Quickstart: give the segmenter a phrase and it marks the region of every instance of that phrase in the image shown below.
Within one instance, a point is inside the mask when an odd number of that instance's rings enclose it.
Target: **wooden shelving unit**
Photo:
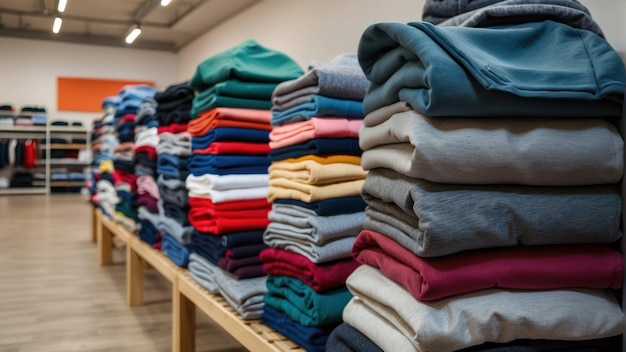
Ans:
[[[0,128],[0,138],[31,139],[38,141],[38,146],[37,155],[44,153],[48,155],[47,147],[49,138],[49,131],[47,126],[18,126],[2,125]],[[38,159],[36,169],[40,171],[43,170],[45,177],[43,184],[39,183],[34,183],[32,187],[6,188],[0,188],[0,195],[36,194],[48,194],[50,189],[49,186],[49,164],[46,159]],[[0,173],[6,173],[7,177],[16,168],[10,167],[6,170],[0,170]]]
[[[56,188],[79,187],[84,186],[84,181],[61,180],[51,181],[51,169],[54,167],[59,167],[71,169],[82,172],[90,165],[90,160],[86,161],[65,159],[56,160],[50,157],[52,150],[69,150],[78,151],[90,149],[89,136],[89,132],[85,127],[65,126],[8,126],[0,126],[0,138],[35,139],[39,142],[38,159],[36,160],[38,169],[43,171],[45,175],[45,181],[34,183],[34,187],[14,188],[8,188],[0,189],[0,195],[29,194],[49,194],[52,188]],[[77,138],[85,139],[86,143],[50,143],[51,138],[56,138],[54,137]]]
[[[85,127],[69,126],[63,126],[51,125],[48,126],[51,142],[56,138],[63,138],[69,141],[76,138],[83,139],[85,143],[50,143],[48,146],[47,160],[52,173],[53,169],[63,169],[72,172],[76,172],[85,173],[85,169],[90,165],[91,160],[83,160],[71,158],[52,158],[52,151],[86,151],[90,150],[89,136],[90,132]],[[50,180],[49,187],[55,190],[60,189],[79,188],[85,186],[85,181],[79,180]]]

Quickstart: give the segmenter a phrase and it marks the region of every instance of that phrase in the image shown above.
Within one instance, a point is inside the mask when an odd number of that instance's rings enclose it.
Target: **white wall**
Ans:
[[[236,45],[247,39],[254,38],[267,47],[281,51],[290,56],[304,68],[313,60],[327,61],[340,53],[356,52],[360,36],[369,24],[385,21],[407,22],[420,19],[424,0],[319,0],[315,1],[263,0],[205,34],[176,54],[154,51],[5,38],[0,37],[0,103],[10,103],[19,108],[24,105],[45,105],[51,118],[59,118],[91,121],[101,114],[93,113],[58,112],[56,108],[56,76],[150,80],[156,82],[158,89],[189,79],[200,62],[221,51]],[[605,32],[608,41],[621,53],[626,53],[626,0],[581,0]]]
[[[247,39],[255,39],[262,45],[282,52],[293,58],[304,70],[310,62],[315,60],[328,61],[338,54],[350,52],[356,53],[359,40],[366,27],[373,23],[388,21],[407,22],[421,18],[424,0],[327,0],[305,1],[281,0],[263,0],[205,34],[179,52],[179,79],[184,80],[191,78],[198,64],[214,54],[239,44]]]
[[[356,52],[360,37],[366,27],[373,23],[386,21],[409,22],[421,19],[424,0],[328,0],[306,1],[282,0],[263,0],[203,35],[179,52],[179,81],[190,79],[198,64],[207,58],[219,52],[234,46],[247,39],[253,38],[266,47],[281,51],[290,56],[304,68],[313,60],[327,61],[339,53]],[[611,45],[625,57],[626,47],[626,0],[581,0],[601,27]]]
[[[600,1],[596,0],[579,0],[582,4],[588,8],[592,16],[600,26],[602,29],[608,42],[621,54],[622,58],[626,58],[626,1],[622,0],[604,0]]]
[[[46,107],[49,121],[58,118],[81,121],[89,127],[93,119],[102,115],[101,113],[92,113],[57,111],[56,80],[58,76],[89,78],[142,80],[155,81],[159,90],[175,82],[178,76],[178,57],[173,53],[143,50],[72,44],[9,38],[0,38],[0,103],[10,103],[18,110],[25,105],[42,105]]]

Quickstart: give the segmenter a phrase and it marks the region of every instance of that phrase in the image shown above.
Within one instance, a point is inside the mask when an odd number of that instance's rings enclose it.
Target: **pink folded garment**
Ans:
[[[489,288],[540,290],[572,288],[621,288],[623,279],[623,260],[620,252],[607,245],[574,245],[524,246],[467,251],[441,257],[423,258],[417,256],[387,236],[371,230],[363,230],[358,236],[353,246],[352,253],[357,262],[379,268],[387,277],[403,286],[418,300],[428,301]]]
[[[363,126],[363,120],[350,120],[343,118],[322,118],[314,117],[309,120],[305,121],[286,124],[279,126],[274,126],[269,135],[270,139],[269,145],[271,149],[275,149],[305,142],[314,138],[358,138],[359,129]]]

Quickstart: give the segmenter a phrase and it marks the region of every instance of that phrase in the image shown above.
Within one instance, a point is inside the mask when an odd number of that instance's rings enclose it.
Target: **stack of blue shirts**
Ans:
[[[177,265],[181,267],[187,267],[190,252],[188,248],[190,241],[192,229],[188,219],[188,198],[185,186],[185,180],[189,172],[187,162],[191,149],[191,141],[189,135],[186,131],[186,125],[190,118],[189,113],[193,96],[193,90],[185,83],[169,85],[164,91],[158,92],[155,96],[156,105],[155,118],[159,126],[156,149],[156,169],[157,181],[160,197],[158,202],[159,216],[158,228],[162,237],[159,243],[152,244],[156,247],[160,245],[161,250]]]
[[[156,162],[157,156],[156,149],[158,142],[158,123],[154,117],[156,104],[155,100],[151,97],[146,97],[141,103],[136,115],[134,132],[135,134],[134,155],[133,159],[135,175],[136,175],[137,193],[136,202],[138,209],[137,215],[139,222],[139,229],[138,236],[144,241],[153,246],[160,242],[161,234],[157,229],[158,223],[158,202],[160,198],[158,187],[156,183]]]
[[[142,84],[138,85],[127,85],[121,88],[116,96],[108,98],[103,101],[103,106],[111,104],[115,107],[115,118],[118,119],[127,114],[136,114],[139,109],[142,102],[145,98],[155,97],[156,91],[153,87]]]
[[[118,143],[114,150],[113,157],[114,170],[113,172],[114,186],[117,191],[117,196],[120,201],[115,207],[115,211],[112,215],[113,219],[120,223],[131,232],[137,232],[140,227],[138,215],[137,194],[137,176],[135,172],[135,131],[138,113],[146,99],[139,124],[139,131],[149,128],[144,122],[149,122],[149,117],[152,113],[150,100],[156,93],[155,89],[146,85],[129,85],[122,87],[115,98],[104,98],[103,107],[113,106],[115,110],[112,121]],[[105,116],[106,122],[110,121],[110,116]]]
[[[346,285],[354,296],[342,311],[345,324],[330,339],[327,351],[351,350],[337,340],[358,339],[351,345],[388,351],[576,350],[598,345],[598,350],[611,350],[611,338],[623,334],[624,316],[610,284],[593,282],[601,273],[595,271],[576,284],[558,284],[564,277],[582,278],[583,271],[568,272],[568,265],[547,280],[540,280],[537,274],[511,275],[513,257],[490,261],[497,253],[528,252],[527,268],[552,247],[570,245],[580,251],[590,265],[598,258],[592,251],[600,246],[615,255],[615,244],[620,238],[621,198],[618,185],[623,176],[623,140],[616,127],[621,116],[626,76],[623,63],[584,7],[575,1],[541,1],[507,0],[457,15],[436,25],[425,21],[373,24],[362,34],[358,52],[359,64],[371,84],[362,104],[366,115],[359,137],[363,168],[369,172],[361,193],[367,205],[363,229],[354,244],[352,253],[361,266],[348,277]],[[440,296],[427,298],[424,292],[455,285],[444,281],[460,272],[456,282],[467,280],[473,284],[489,277],[477,290],[459,286]],[[465,6],[453,1],[428,1],[428,11],[461,9]],[[615,273],[608,276],[623,278],[621,259],[602,267]],[[558,265],[557,257],[547,256],[543,258]],[[591,308],[580,317],[580,305]],[[459,259],[471,257],[480,258],[470,262]]]

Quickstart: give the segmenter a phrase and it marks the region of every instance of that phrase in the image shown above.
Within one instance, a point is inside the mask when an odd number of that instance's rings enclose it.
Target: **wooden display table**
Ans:
[[[108,218],[99,209],[93,209],[92,214],[92,239],[97,239],[98,251],[98,260],[100,265],[107,265],[113,262],[112,255],[114,244],[112,238],[116,238],[126,244],[126,297],[128,306],[137,306],[143,303],[143,288],[144,270],[150,266],[172,283],[172,352],[191,352],[195,350],[195,321],[196,307],[206,314],[247,349],[254,351],[280,352],[281,351],[304,352],[304,349],[281,334],[263,324],[261,320],[245,320],[219,295],[211,293],[190,277],[187,270],[179,267],[160,251],[156,250],[118,223]]]

